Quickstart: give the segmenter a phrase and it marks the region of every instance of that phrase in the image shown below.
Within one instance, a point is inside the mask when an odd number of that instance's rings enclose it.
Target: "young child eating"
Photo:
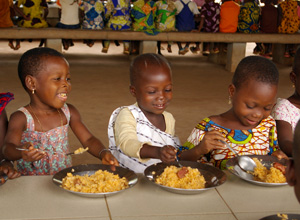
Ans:
[[[209,163],[220,168],[225,169],[226,161],[235,156],[221,141],[225,141],[240,155],[263,155],[272,154],[283,157],[286,156],[279,149],[277,145],[277,140],[275,120],[270,115],[272,109],[276,101],[279,74],[277,68],[272,62],[265,58],[256,56],[250,56],[243,59],[239,64],[235,72],[231,83],[228,88],[229,96],[229,100],[232,106],[228,111],[218,115],[214,115],[204,119],[194,128],[187,141],[184,145],[190,149],[182,153],[181,158],[187,160],[196,160],[200,159],[201,162]]]
[[[52,175],[67,167],[72,165],[71,157],[65,154],[69,152],[68,135],[68,130],[69,126],[84,147],[89,149],[89,153],[101,159],[103,164],[118,165],[117,161],[110,152],[103,145],[100,140],[93,135],[84,124],[78,111],[73,105],[65,103],[71,90],[70,72],[68,63],[61,53],[49,48],[34,48],[24,53],[21,58],[18,65],[18,71],[19,77],[24,88],[30,98],[30,103],[12,114],[10,120],[6,137],[5,139],[3,152],[6,159],[16,161],[18,170],[23,175]],[[16,148],[22,148],[25,150],[19,150]]]
[[[168,163],[175,160],[176,150],[179,146],[179,141],[175,134],[175,120],[171,114],[165,111],[172,99],[172,71],[167,61],[163,56],[156,54],[142,54],[134,59],[130,68],[130,92],[136,99],[136,103],[132,105],[118,108],[112,114],[109,122],[108,131],[110,149],[113,154],[118,160],[121,166],[128,168],[137,173],[142,173],[146,167],[155,163],[163,161]]]

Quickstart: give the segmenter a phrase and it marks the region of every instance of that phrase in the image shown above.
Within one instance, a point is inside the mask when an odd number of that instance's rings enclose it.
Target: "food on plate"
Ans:
[[[205,179],[198,169],[189,167],[184,167],[180,168],[175,166],[169,166],[164,169],[164,170],[162,174],[158,176],[155,180],[156,183],[169,187],[177,188],[190,189],[200,189],[205,188],[205,183],[206,183]]]
[[[285,183],[286,181],[283,171],[285,172],[285,168],[282,164],[276,163],[272,165],[273,166],[269,169],[263,165],[259,159],[255,158],[253,158],[256,164],[256,168],[255,168],[253,173],[251,173],[255,176],[255,180],[268,183]]]
[[[125,177],[121,178],[120,178],[118,174],[114,174],[105,170],[99,170],[94,173],[96,174],[90,175],[85,174],[84,176],[74,175],[71,173],[67,173],[67,176],[62,179],[62,184],[61,186],[65,189],[77,192],[88,193],[102,193],[118,191],[122,190],[129,187],[128,181]]]
[[[80,154],[85,152],[88,151],[89,148],[88,147],[86,148],[81,147],[74,151],[74,154]]]
[[[288,215],[286,214],[282,214],[278,213],[277,216],[278,217],[283,219],[281,220],[288,220]]]

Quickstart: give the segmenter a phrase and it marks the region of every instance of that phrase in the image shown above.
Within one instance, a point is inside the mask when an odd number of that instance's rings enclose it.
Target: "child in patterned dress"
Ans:
[[[279,150],[277,143],[276,126],[275,121],[270,115],[272,109],[275,104],[278,86],[279,74],[275,65],[269,60],[263,57],[257,56],[250,56],[243,59],[237,67],[228,90],[229,94],[229,99],[233,106],[227,111],[221,114],[212,116],[205,118],[195,127],[184,145],[190,149],[182,152],[181,157],[184,160],[199,160],[202,162],[211,164],[222,169],[225,168],[226,161],[236,156],[220,141],[225,141],[240,155],[264,155],[271,154],[280,157],[286,157],[285,153]]]
[[[130,67],[130,92],[136,99],[137,103],[129,106],[124,106],[116,109],[111,115],[108,128],[109,143],[110,149],[119,162],[121,166],[131,169],[137,173],[143,173],[145,168],[148,166],[162,161],[167,163],[175,160],[176,150],[179,146],[179,140],[175,135],[175,120],[171,114],[165,111],[172,99],[172,75],[170,66],[165,58],[161,55],[148,53],[140,55],[133,60]]]
[[[104,9],[103,3],[99,0],[83,0],[80,4],[80,9],[84,12],[84,16],[82,24],[82,29],[89,29],[100,30],[104,28],[104,23],[103,19]],[[87,46],[91,47],[95,44],[95,40],[87,39],[88,40],[84,40],[84,43],[88,45]]]
[[[293,95],[286,99],[282,98],[278,98],[275,106],[272,111],[272,115],[276,121],[276,123],[278,134],[278,141],[281,148],[288,156],[292,156],[292,152],[293,138],[294,132],[296,125],[300,118],[300,95],[299,97],[300,91],[300,49],[298,49],[295,56],[293,65],[292,70],[290,74],[290,79],[292,83],[295,90]]]
[[[16,161],[18,170],[23,175],[52,175],[67,167],[72,166],[71,156],[65,155],[69,153],[68,134],[68,128],[70,127],[85,149],[88,147],[88,152],[94,156],[100,158],[104,164],[118,165],[117,161],[110,152],[103,145],[100,140],[95,137],[91,133],[81,120],[80,114],[74,106],[66,103],[68,95],[71,90],[70,75],[68,63],[62,54],[53,49],[47,48],[34,48],[24,53],[21,58],[18,65],[18,71],[19,77],[23,86],[30,98],[30,103],[12,114],[9,124],[7,134],[5,140],[3,152],[6,159]]]
[[[1,186],[2,177],[1,179],[2,174],[6,174],[9,179],[12,179],[20,176],[20,173],[16,171],[13,167],[13,165],[11,162],[4,159],[2,153],[2,148],[7,129],[8,122],[7,115],[5,110],[5,106],[13,99],[13,94],[11,93],[0,93],[0,141],[0,184]]]

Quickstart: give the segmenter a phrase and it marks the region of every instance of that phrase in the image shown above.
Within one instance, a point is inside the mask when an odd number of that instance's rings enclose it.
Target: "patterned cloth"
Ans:
[[[291,0],[286,0],[282,2],[281,2],[278,7],[281,11],[282,15],[281,23],[279,24],[278,31],[280,33],[286,33],[291,34],[295,33],[299,30],[299,26],[300,22],[297,12],[297,1]]]
[[[156,2],[157,8],[156,24],[156,28],[161,31],[176,31],[175,24],[175,17],[177,9],[173,1],[171,0],[161,0]]]
[[[127,108],[130,110],[135,119],[137,124],[136,129],[137,136],[139,141],[149,143],[150,145],[159,146],[161,147],[167,144],[179,148],[180,144],[179,139],[167,133],[162,131],[154,126],[146,117],[139,107],[135,105],[127,106]],[[136,158],[128,156],[117,146],[115,142],[114,127],[115,121],[117,116],[122,109],[126,107],[120,107],[113,112],[110,118],[108,129],[109,144],[109,148],[120,164],[122,166],[130,169],[137,173],[143,173],[146,167],[156,163],[161,162],[161,160],[155,159],[150,159],[146,161],[142,162]]]
[[[0,93],[0,116],[5,107],[10,101],[14,99],[14,95],[11,93]]]
[[[193,130],[189,137],[188,136],[187,142],[183,145],[191,149],[198,145],[204,137],[207,131],[212,128],[219,131],[227,138],[226,141],[239,155],[264,155],[271,154],[278,149],[277,142],[277,133],[276,128],[275,121],[270,115],[269,117],[261,121],[259,125],[253,129],[245,130],[234,130],[226,128],[215,123],[208,118],[203,119]],[[213,150],[208,154],[203,156],[200,161],[204,163],[208,163],[217,167],[224,169],[228,159],[235,157],[235,156],[228,148],[223,150]]]
[[[221,6],[220,14],[220,18],[219,31],[225,33],[235,33],[237,30],[238,22],[238,18],[240,10],[240,6],[236,3],[233,1],[225,1]]]
[[[46,10],[48,7],[46,0],[18,0],[18,7],[22,6],[23,7],[23,11],[26,16],[28,15],[30,16],[30,20],[26,20],[22,19],[19,23],[18,25],[22,27],[35,28],[44,28],[49,26],[43,16],[43,12],[45,8]]]
[[[130,16],[130,8],[131,10],[130,1],[128,0],[108,0],[106,5],[105,8],[105,15],[108,20],[107,26],[109,29],[116,30],[128,30],[131,28],[131,24],[132,22]]]
[[[99,0],[83,0],[80,5],[80,9],[83,10],[85,15],[82,24],[82,28],[85,29],[103,29],[104,27],[104,23],[103,18],[104,8],[103,3]]]
[[[155,2],[151,0],[150,0],[146,2],[143,0],[138,0],[133,3],[133,7],[131,13],[132,18],[133,16],[133,30],[136,31],[142,31],[150,35],[155,35],[159,33],[159,32],[155,27],[155,23],[157,7]]]
[[[292,131],[294,132],[296,125],[300,118],[300,109],[293,105],[289,100],[281,98],[279,98],[278,97],[277,102],[272,111],[272,116],[273,116],[275,120],[280,120],[288,122],[292,127]]]
[[[258,33],[259,31],[259,23],[260,13],[260,9],[257,3],[255,2],[246,2],[245,4],[240,7],[240,13],[238,19],[239,19],[238,24],[238,31],[244,33]]]
[[[219,4],[212,1],[207,2],[209,3],[204,4],[201,10],[201,17],[205,19],[204,22],[203,27],[203,31],[206,32],[217,32],[219,31],[220,13],[220,6]]]
[[[24,144],[30,141],[36,149],[45,150],[47,154],[44,158],[38,161],[32,162],[26,162],[22,159],[17,161],[17,168],[19,172],[23,175],[52,175],[58,172],[63,169],[72,166],[72,161],[70,156],[66,156],[65,153],[69,153],[68,136],[68,130],[70,118],[70,114],[68,106],[65,104],[63,108],[61,109],[65,115],[67,119],[67,124],[63,126],[55,128],[46,132],[41,132],[35,131],[35,127],[34,120],[32,116],[27,109],[23,107],[18,109],[24,113],[27,119],[27,127],[22,136],[21,144]]]
[[[13,3],[13,1],[11,0],[0,0],[0,27],[12,27],[13,25],[13,23],[11,19],[11,15],[10,10]]]

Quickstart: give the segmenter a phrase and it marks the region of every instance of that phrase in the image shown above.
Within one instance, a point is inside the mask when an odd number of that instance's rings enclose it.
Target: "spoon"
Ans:
[[[237,152],[226,142],[222,140],[218,140],[221,142],[226,145],[227,149],[228,148],[234,153],[238,160],[238,164],[242,170],[243,169],[245,171],[249,171],[254,172],[254,168],[256,167],[256,163],[253,160],[253,159],[247,156],[239,156]]]

